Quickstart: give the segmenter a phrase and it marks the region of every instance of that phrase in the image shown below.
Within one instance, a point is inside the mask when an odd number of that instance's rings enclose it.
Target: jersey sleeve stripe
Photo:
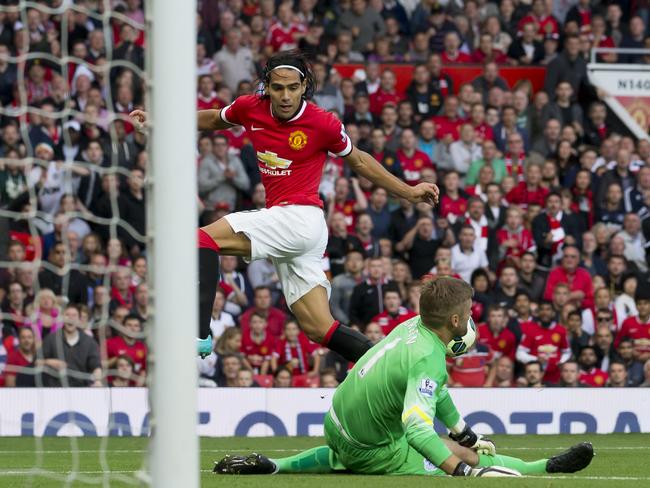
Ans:
[[[227,119],[226,115],[226,111],[231,108],[231,105],[233,104],[231,104],[221,109],[219,114],[221,119],[225,122],[232,125],[237,125]]]
[[[403,413],[402,418],[402,422],[405,422],[411,415],[416,414],[428,425],[433,425],[433,420],[417,405],[410,408],[410,409]]]
[[[338,153],[334,153],[339,157],[345,157],[349,155],[352,151],[352,144],[350,138],[346,136],[346,146],[344,150]]]

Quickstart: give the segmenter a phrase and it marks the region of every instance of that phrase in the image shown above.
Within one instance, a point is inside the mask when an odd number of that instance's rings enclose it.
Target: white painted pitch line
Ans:
[[[47,476],[47,474],[62,475],[101,475],[124,474],[142,474],[142,470],[133,470],[103,471],[99,470],[93,471],[45,471],[35,472],[28,470],[0,470],[0,477],[5,476],[20,476],[31,475],[37,477]],[[568,476],[554,476],[546,475],[544,476],[525,476],[522,478],[539,479],[555,479],[578,480],[611,481],[649,481],[650,477],[635,477],[613,476],[582,476],[578,475]],[[201,469],[200,473],[211,473],[213,470]]]
[[[0,455],[5,454],[72,454],[76,453],[83,454],[104,452],[108,454],[119,453],[148,453],[147,449],[122,450],[108,448],[104,450],[97,449],[91,450],[0,450]],[[566,449],[572,446],[553,446],[551,447],[504,447],[498,450],[509,451],[541,451]],[[650,450],[650,446],[614,446],[610,447],[595,447],[595,451],[639,450]],[[246,452],[246,449],[201,449],[200,452],[208,453],[235,452]],[[302,449],[261,449],[265,452],[299,452],[308,448]]]

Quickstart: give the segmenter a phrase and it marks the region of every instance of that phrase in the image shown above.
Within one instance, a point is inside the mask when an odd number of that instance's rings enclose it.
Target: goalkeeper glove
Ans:
[[[489,455],[494,456],[496,453],[496,447],[493,441],[473,432],[469,425],[466,425],[464,429],[460,433],[456,434],[450,432],[449,437],[460,445],[474,450],[479,454]]]
[[[500,466],[482,467],[474,468],[461,461],[458,464],[451,476],[470,477],[520,477],[521,473],[513,469]]]

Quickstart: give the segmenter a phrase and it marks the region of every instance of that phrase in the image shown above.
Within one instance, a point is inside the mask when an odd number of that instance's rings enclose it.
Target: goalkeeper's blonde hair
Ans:
[[[445,276],[441,276],[424,282],[422,286],[420,301],[420,313],[422,321],[425,325],[431,328],[438,328],[446,324],[451,316],[455,314],[461,314],[466,301],[472,298],[473,290],[469,284],[462,280],[456,278]]]

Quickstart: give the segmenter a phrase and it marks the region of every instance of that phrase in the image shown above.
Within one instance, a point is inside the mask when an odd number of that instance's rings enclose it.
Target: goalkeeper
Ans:
[[[363,474],[486,476],[519,475],[577,471],[587,466],[593,457],[593,449],[590,443],[579,444],[553,458],[527,462],[515,458],[496,454],[494,442],[474,433],[462,419],[447,390],[446,355],[458,356],[471,347],[476,337],[475,327],[470,318],[472,290],[468,284],[458,279],[444,277],[424,283],[419,304],[421,315],[403,323],[361,358],[334,394],[331,408],[325,418],[324,429],[328,446],[313,448],[291,457],[272,460],[256,453],[246,456],[227,456],[216,464],[214,472],[226,474],[322,473],[342,470]],[[450,429],[450,440],[440,438],[432,427],[436,416]]]

